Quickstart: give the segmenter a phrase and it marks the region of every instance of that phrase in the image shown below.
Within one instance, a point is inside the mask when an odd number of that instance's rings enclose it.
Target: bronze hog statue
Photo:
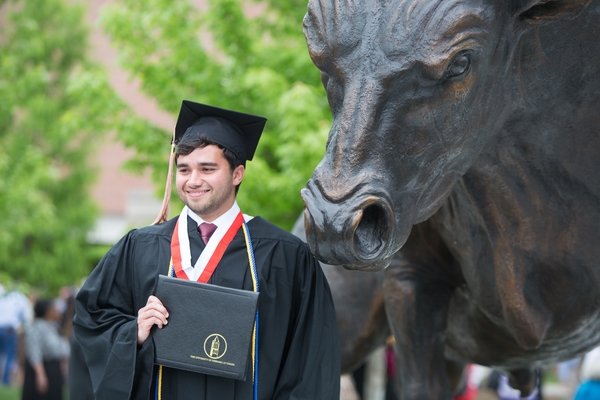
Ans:
[[[508,371],[512,384],[526,395],[533,386],[533,369],[579,355],[600,343],[600,0],[310,0],[303,26],[311,58],[320,71],[333,117],[325,155],[301,194],[305,203],[305,227],[310,248],[322,262],[352,269],[380,270],[389,266],[383,286],[384,307],[396,340],[399,359],[397,378],[402,400],[448,400],[466,363],[479,363]]]

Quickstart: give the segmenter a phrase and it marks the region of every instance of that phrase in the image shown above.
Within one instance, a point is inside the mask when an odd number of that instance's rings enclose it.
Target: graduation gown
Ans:
[[[259,399],[339,399],[340,366],[339,343],[334,307],[328,284],[319,264],[301,240],[258,216],[248,222],[260,283],[259,326]],[[171,238],[177,218],[165,223],[131,231],[104,256],[78,293],[74,329],[85,355],[96,399],[148,399],[154,395],[157,368],[154,364],[154,347],[151,335],[141,347],[137,345],[137,311],[144,306],[156,288],[159,274],[166,275],[169,267]],[[163,368],[162,398],[170,400],[203,399],[210,400],[252,400],[252,367],[249,362],[246,382],[167,368]],[[253,290],[243,230],[239,229],[208,283],[240,289]],[[204,247],[195,221],[187,217],[193,265]]]

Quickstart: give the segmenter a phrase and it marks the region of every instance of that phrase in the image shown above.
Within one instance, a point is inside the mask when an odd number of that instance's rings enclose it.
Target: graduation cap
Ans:
[[[193,102],[185,99],[182,104],[178,119],[175,127],[174,142],[176,144],[195,142],[201,139],[206,139],[222,146],[233,152],[243,164],[247,160],[252,160],[254,154],[267,119],[263,117],[252,115]]]
[[[160,212],[153,224],[158,224],[166,221],[168,217],[168,209],[171,190],[174,160],[175,156],[174,147],[180,144],[191,143],[204,139],[211,141],[233,152],[244,165],[247,160],[252,160],[261,135],[267,120],[266,118],[211,106],[190,101],[184,99],[173,134],[171,155],[169,163],[169,169],[163,202]]]

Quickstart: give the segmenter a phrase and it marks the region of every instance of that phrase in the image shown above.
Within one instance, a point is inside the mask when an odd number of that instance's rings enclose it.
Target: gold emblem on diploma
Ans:
[[[218,359],[222,357],[226,353],[227,349],[227,342],[223,336],[215,333],[210,335],[205,339],[204,344],[204,351],[207,356],[211,359]]]

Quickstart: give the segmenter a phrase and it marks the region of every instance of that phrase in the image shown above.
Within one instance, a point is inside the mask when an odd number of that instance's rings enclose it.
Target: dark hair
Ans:
[[[54,302],[52,299],[41,299],[37,300],[34,306],[34,313],[36,318],[44,318],[50,308],[53,306]]]
[[[245,162],[243,162],[230,150],[213,141],[209,140],[204,137],[200,137],[196,141],[181,143],[177,145],[176,152],[176,159],[182,155],[188,155],[198,148],[202,148],[206,147],[210,145],[214,145],[218,147],[222,150],[224,158],[226,159],[232,171],[236,168],[241,165],[245,167]],[[236,194],[239,189],[239,185],[237,185],[235,189]]]

